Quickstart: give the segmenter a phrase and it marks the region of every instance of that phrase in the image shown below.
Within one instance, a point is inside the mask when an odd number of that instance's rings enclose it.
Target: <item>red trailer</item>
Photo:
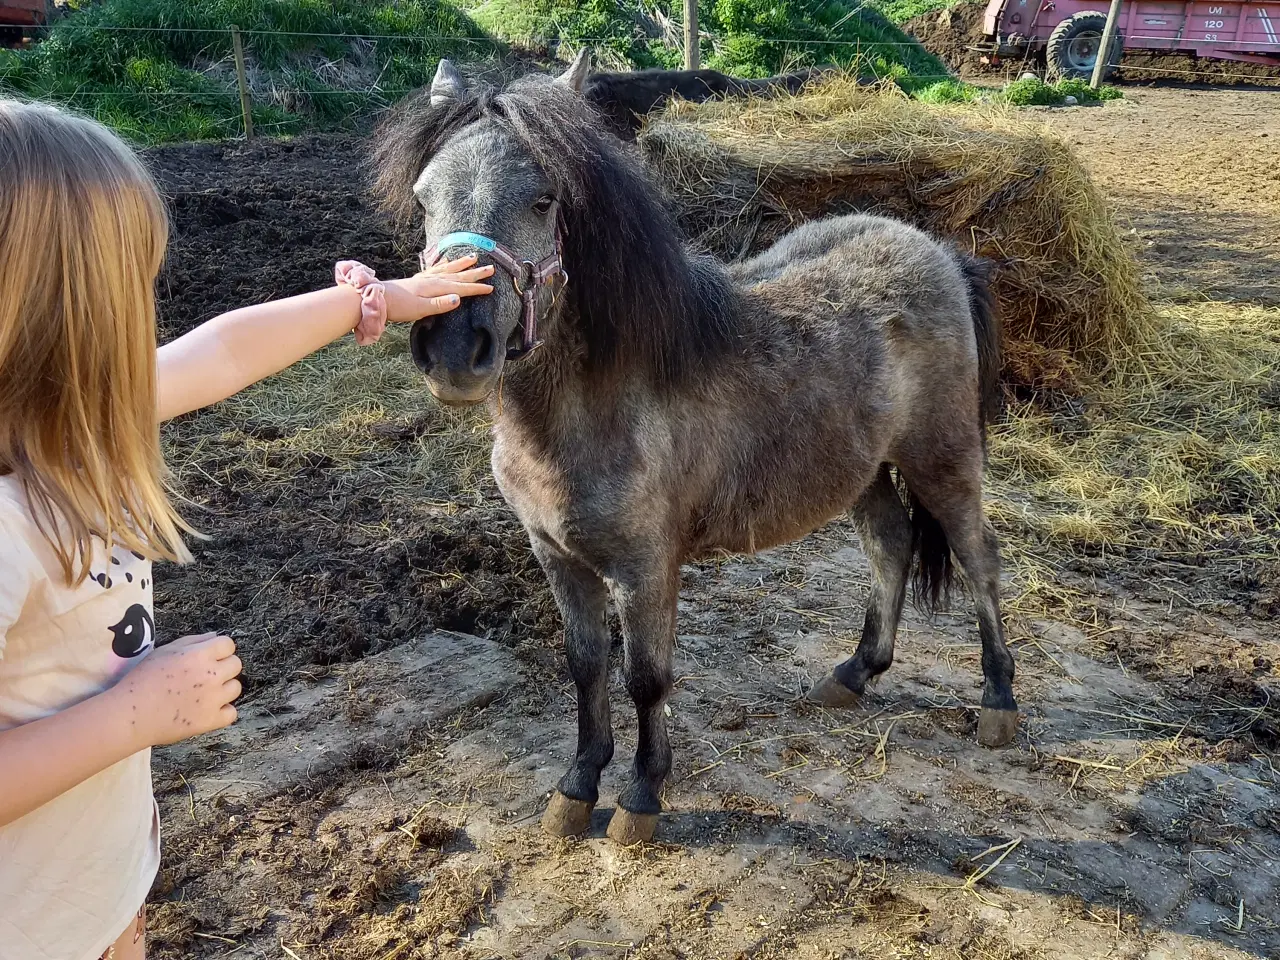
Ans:
[[[47,18],[47,0],[0,0],[0,25],[15,26],[32,26],[44,23]]]
[[[1280,66],[1280,0],[1242,2],[1172,2],[1168,0],[1134,0],[1121,5],[1109,63],[1117,62],[1122,50],[1189,53],[1201,57]],[[1090,78],[1100,47],[1107,13],[1098,11],[1096,0],[988,0],[983,29],[988,41],[986,52],[1005,57],[1043,56],[1050,73],[1062,77]]]

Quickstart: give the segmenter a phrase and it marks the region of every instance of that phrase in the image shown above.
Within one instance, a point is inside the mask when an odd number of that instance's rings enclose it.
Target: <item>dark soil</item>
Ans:
[[[332,136],[242,143],[218,143],[155,148],[145,156],[171,202],[173,221],[168,261],[160,279],[160,324],[162,340],[170,338],[221,312],[243,305],[306,292],[331,282],[334,262],[342,257],[362,260],[384,276],[401,272],[411,265],[407,250],[397,250],[389,225],[367,196],[363,141],[355,137]]]
[[[167,570],[157,591],[163,632],[171,637],[236,626],[241,635],[262,638],[246,648],[246,690],[362,657],[429,628],[487,634],[507,643],[554,636],[559,622],[523,531],[489,482],[482,505],[426,520],[414,517],[403,502],[367,492],[328,455],[310,454],[301,461],[247,465],[244,445],[281,436],[275,424],[230,423],[215,412],[183,418],[167,428],[184,446],[200,444],[200,470],[184,472],[182,493],[203,508],[192,517],[209,541],[194,544],[197,564]],[[242,144],[192,145],[154,149],[146,156],[172,206],[172,241],[160,284],[159,322],[162,341],[183,333],[214,315],[249,303],[307,292],[332,282],[333,263],[341,258],[359,258],[384,276],[402,275],[408,268],[386,220],[364,193],[364,145],[356,138],[332,137]],[[391,424],[372,440],[387,451],[413,440],[414,429]],[[395,529],[390,541],[364,531]],[[280,473],[265,482],[262,467]]]

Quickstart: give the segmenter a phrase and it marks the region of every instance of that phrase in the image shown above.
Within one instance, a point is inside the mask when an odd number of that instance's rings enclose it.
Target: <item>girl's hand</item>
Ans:
[[[144,746],[166,745],[230,725],[238,714],[232,703],[241,693],[241,684],[237,678],[243,665],[235,653],[235,644],[229,637],[207,634],[182,638],[157,649],[107,694],[128,701],[130,717]]]
[[[492,292],[492,285],[479,282],[492,276],[494,269],[492,265],[475,267],[477,259],[474,255],[452,261],[444,260],[412,277],[384,282],[388,322],[409,322],[454,310],[460,303],[462,297],[486,295]]]

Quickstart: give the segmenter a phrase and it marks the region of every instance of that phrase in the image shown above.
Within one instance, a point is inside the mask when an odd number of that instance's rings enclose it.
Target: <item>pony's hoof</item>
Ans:
[[[658,814],[634,813],[618,807],[611,819],[607,829],[607,837],[622,846],[632,846],[638,843],[652,841],[658,821]]]
[[[977,734],[978,742],[983,746],[990,748],[1003,747],[1010,743],[1016,735],[1018,723],[1018,710],[1005,710],[985,707],[981,709]]]
[[[860,695],[844,685],[833,676],[829,674],[811,688],[805,696],[808,701],[825,707],[840,708],[849,708],[857,706],[860,700]]]
[[[594,805],[589,802],[568,798],[557,790],[552,793],[550,801],[541,822],[543,831],[557,837],[569,837],[584,833],[589,827]]]

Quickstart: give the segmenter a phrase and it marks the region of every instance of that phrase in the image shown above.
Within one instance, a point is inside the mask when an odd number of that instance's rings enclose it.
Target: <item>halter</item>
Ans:
[[[508,248],[491,238],[471,232],[453,232],[441,238],[430,248],[420,255],[420,265],[424,270],[438,262],[446,250],[460,246],[470,246],[487,253],[497,265],[510,275],[516,293],[520,296],[523,306],[521,320],[523,335],[521,347],[507,350],[507,360],[514,360],[526,355],[542,343],[537,338],[537,298],[540,287],[550,283],[559,276],[566,285],[569,279],[562,262],[561,228],[557,222],[554,252],[539,262],[519,258]]]

